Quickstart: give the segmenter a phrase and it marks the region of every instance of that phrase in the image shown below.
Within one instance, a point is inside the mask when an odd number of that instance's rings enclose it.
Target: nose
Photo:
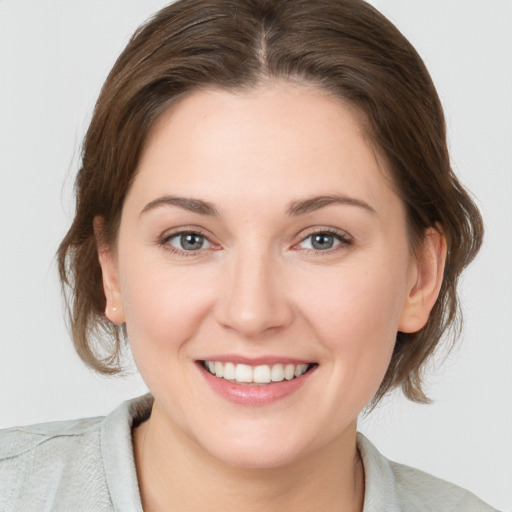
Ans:
[[[286,287],[280,277],[282,273],[277,262],[273,261],[271,256],[248,251],[233,257],[222,277],[221,292],[215,308],[215,314],[217,322],[226,328],[233,330],[239,335],[245,338],[255,339],[284,328],[292,322],[294,314],[292,305],[286,295]]]

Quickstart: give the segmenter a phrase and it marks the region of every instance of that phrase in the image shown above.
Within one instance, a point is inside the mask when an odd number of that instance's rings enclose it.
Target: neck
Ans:
[[[276,468],[240,468],[219,461],[204,450],[175,426],[161,420],[154,407],[151,417],[134,430],[134,450],[142,504],[145,512],[157,512],[166,510],[224,512],[243,510],[247,512],[294,510],[308,511],[359,512],[363,511],[364,487],[364,470],[355,444],[356,424],[330,443],[292,463]]]

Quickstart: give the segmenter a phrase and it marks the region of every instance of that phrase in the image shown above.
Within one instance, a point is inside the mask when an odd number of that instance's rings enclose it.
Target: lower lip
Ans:
[[[286,380],[278,382],[260,385],[250,384],[240,384],[231,382],[225,379],[214,376],[203,367],[202,363],[198,363],[199,368],[203,376],[213,391],[225,399],[235,404],[251,406],[261,406],[270,404],[291,395],[300,389],[306,382],[314,371],[316,366],[310,369],[300,377],[287,381]]]

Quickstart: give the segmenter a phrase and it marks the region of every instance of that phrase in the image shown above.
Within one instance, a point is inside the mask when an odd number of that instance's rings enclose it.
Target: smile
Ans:
[[[312,366],[312,364],[281,364],[281,363],[270,365],[265,364],[256,366],[244,364],[238,364],[231,362],[209,361],[203,361],[203,366],[210,374],[234,383],[255,384],[267,384],[275,382],[289,381],[298,378],[308,371]]]
[[[308,383],[320,364],[314,362],[310,363],[302,361],[281,361],[270,356],[266,361],[261,360],[252,362],[237,356],[233,362],[224,357],[211,357],[210,359],[196,360],[197,366],[206,383],[215,394],[234,404],[251,407],[269,405],[287,397],[295,394]],[[235,362],[237,358],[242,361]]]

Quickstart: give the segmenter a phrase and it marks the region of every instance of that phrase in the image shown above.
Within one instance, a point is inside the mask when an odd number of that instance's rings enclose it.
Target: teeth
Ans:
[[[294,378],[295,374],[295,365],[291,364],[289,364],[285,366],[284,371],[284,377],[286,380],[290,380]]]
[[[282,364],[276,364],[272,366],[271,373],[271,380],[274,382],[279,382],[283,380],[284,380],[284,369]]]
[[[215,372],[216,376],[221,377],[223,377],[224,366],[223,364],[219,362],[216,362],[214,363],[215,367]]]
[[[272,382],[280,382],[284,380],[291,380],[304,374],[309,368],[310,364],[301,364],[297,365],[291,364],[287,364],[261,365],[254,367],[244,364],[236,364],[229,362],[224,363],[216,361],[205,361],[204,365],[207,370],[217,377],[235,381],[241,383],[249,383],[266,384]]]
[[[238,382],[243,382],[248,383],[253,382],[253,370],[251,366],[243,364],[238,364],[235,368],[235,380]],[[215,374],[219,377],[218,373]],[[216,367],[219,363],[216,363]]]
[[[223,375],[222,373],[223,378],[233,380],[236,378],[236,372],[235,365],[229,362],[224,364]]]
[[[308,365],[306,364],[301,364],[303,365],[299,365],[295,366],[294,373],[295,377],[298,377],[304,373],[305,373],[308,368]]]
[[[267,365],[262,365],[254,368],[254,370],[253,381],[257,383],[269,383],[271,380],[271,371],[269,366]]]

